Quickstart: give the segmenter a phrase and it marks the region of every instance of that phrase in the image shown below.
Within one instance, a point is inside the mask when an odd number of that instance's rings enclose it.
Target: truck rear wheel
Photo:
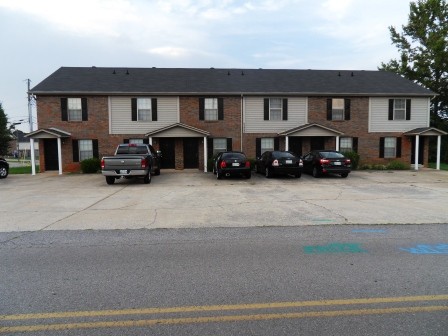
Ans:
[[[149,173],[144,177],[143,181],[145,184],[149,184],[151,181],[151,174]]]
[[[113,177],[107,176],[106,179],[107,184],[110,185],[114,184],[115,180],[115,177]]]

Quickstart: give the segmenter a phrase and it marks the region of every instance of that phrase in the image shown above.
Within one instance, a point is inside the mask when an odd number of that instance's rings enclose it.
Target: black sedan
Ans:
[[[346,178],[351,171],[351,160],[347,158],[341,153],[337,151],[331,150],[314,150],[305,155],[303,158],[304,171],[311,174],[315,177],[319,177],[323,174],[338,174],[342,177]]]
[[[251,176],[251,168],[250,163],[245,154],[241,152],[233,151],[229,151],[225,152],[220,152],[216,157],[214,161],[213,169],[213,173],[216,174],[217,179],[220,179],[225,176],[227,177],[233,175],[242,175],[249,179]]]
[[[5,159],[0,157],[0,178],[6,178],[8,176],[9,172],[9,164]]]
[[[262,156],[257,158],[256,163],[256,169],[257,173],[264,173],[267,178],[269,178],[276,174],[289,174],[293,175],[297,178],[300,178],[301,176],[303,164],[302,159],[291,152],[287,151],[267,151],[262,154]]]

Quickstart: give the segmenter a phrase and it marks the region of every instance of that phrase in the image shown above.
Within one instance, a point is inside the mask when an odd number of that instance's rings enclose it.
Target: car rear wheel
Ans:
[[[252,178],[251,177],[251,173],[247,173],[245,177],[248,179]]]
[[[348,173],[345,173],[341,174],[341,177],[344,178],[348,177]]]
[[[216,176],[218,180],[222,179],[222,175],[219,171],[218,169],[216,172]]]
[[[266,167],[265,170],[265,174],[266,178],[270,178],[272,177],[272,173],[270,168],[268,167]]]
[[[106,178],[106,182],[109,186],[110,185],[114,184],[115,180],[115,177],[113,177],[107,176]]]
[[[320,174],[316,166],[312,168],[314,169],[313,170],[312,173],[313,177],[317,178],[321,175]]]
[[[296,179],[297,178],[300,178],[301,177],[301,173],[299,172],[295,174]]]

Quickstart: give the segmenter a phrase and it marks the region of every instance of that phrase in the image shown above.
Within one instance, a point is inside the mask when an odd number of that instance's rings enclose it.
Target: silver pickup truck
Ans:
[[[123,178],[139,177],[143,178],[143,182],[147,184],[151,182],[151,175],[160,175],[160,153],[157,153],[151,145],[143,144],[120,144],[117,148],[114,156],[107,156],[102,158],[101,163],[102,175],[105,176],[107,184],[113,184],[116,179]]]

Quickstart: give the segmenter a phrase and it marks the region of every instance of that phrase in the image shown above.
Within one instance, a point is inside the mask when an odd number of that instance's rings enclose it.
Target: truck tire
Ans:
[[[110,185],[114,184],[115,180],[115,177],[107,176],[106,177],[106,182],[109,186]]]
[[[144,177],[143,181],[145,184],[149,184],[151,181],[151,174],[149,173]]]

